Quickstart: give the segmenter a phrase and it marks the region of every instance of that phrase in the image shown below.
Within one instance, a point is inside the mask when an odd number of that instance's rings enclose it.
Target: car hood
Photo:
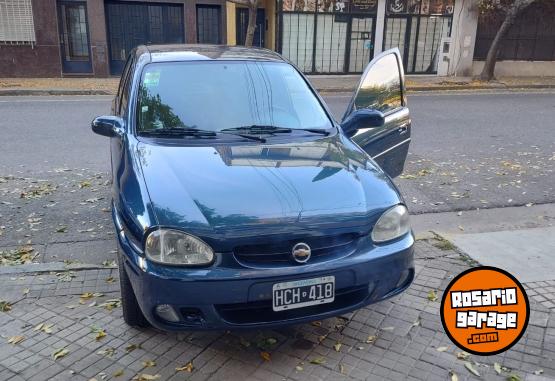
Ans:
[[[276,231],[279,226],[282,233],[289,228],[324,226],[368,225],[369,217],[399,202],[399,194],[389,179],[359,147],[343,136],[337,135],[307,141],[273,144],[250,143],[207,146],[178,146],[165,143],[140,142],[137,151],[157,222],[160,226],[177,227],[201,235],[211,232],[221,234],[252,234],[252,229]]]

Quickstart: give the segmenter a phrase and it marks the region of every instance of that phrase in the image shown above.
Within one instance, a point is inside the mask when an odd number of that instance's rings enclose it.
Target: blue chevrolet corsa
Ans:
[[[340,124],[336,122],[321,98],[300,71],[275,52],[252,48],[197,45],[139,46],[133,50],[125,66],[111,116],[97,117],[92,123],[93,132],[110,137],[113,184],[112,209],[119,247],[118,257],[124,320],[135,327],[151,325],[164,330],[185,330],[259,328],[312,321],[342,314],[394,296],[408,287],[414,277],[413,240],[406,205],[391,179],[402,171],[409,145],[411,123],[407,107],[401,58],[397,49],[383,52],[369,64]]]

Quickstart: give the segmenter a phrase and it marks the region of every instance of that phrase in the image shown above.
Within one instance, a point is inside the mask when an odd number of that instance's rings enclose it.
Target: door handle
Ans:
[[[402,125],[398,128],[398,131],[401,136],[402,135],[408,132],[409,124],[410,123],[406,123]]]

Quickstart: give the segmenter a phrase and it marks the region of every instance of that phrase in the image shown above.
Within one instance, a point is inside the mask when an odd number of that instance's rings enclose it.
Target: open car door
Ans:
[[[344,132],[371,156],[390,177],[395,177],[402,173],[405,161],[407,156],[411,133],[411,121],[407,105],[404,78],[404,71],[399,50],[395,48],[384,52],[373,59],[365,69],[358,87],[343,117],[342,124],[360,110],[371,110],[383,114],[383,124],[379,126],[368,127],[361,122],[356,128]]]

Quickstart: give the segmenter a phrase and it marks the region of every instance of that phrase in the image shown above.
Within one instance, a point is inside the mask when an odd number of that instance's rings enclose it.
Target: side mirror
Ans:
[[[383,113],[379,111],[371,109],[360,109],[353,112],[342,122],[341,126],[345,134],[351,136],[355,134],[357,130],[365,128],[376,127],[381,127],[385,124],[385,119]]]
[[[104,136],[110,137],[121,136],[124,132],[124,122],[122,118],[115,116],[99,116],[94,119],[91,124],[92,131],[97,134]]]

